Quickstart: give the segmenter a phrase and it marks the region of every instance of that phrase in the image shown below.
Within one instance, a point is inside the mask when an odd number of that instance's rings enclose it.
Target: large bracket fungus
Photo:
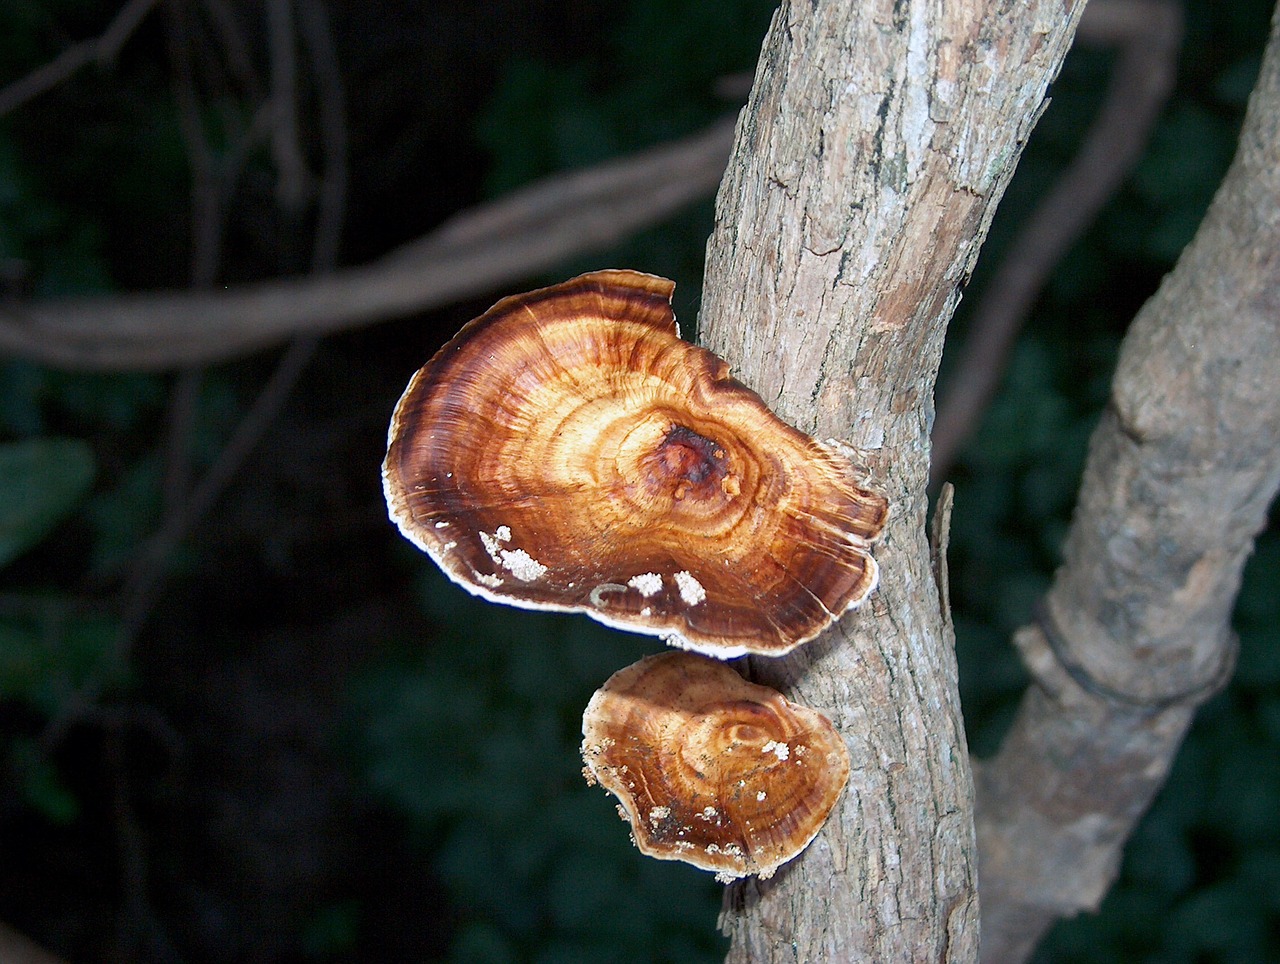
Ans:
[[[689,653],[668,652],[646,658],[614,674],[593,697],[584,713],[582,751],[589,782],[597,782],[618,798],[639,850],[653,857],[684,861],[715,873],[723,881],[755,873],[764,879],[804,849],[820,830],[844,788],[851,768],[847,749],[830,721],[816,711],[791,703],[774,690],[744,680],[726,664]]]
[[[583,612],[612,627],[662,636],[671,644],[723,658],[749,653],[781,654],[812,638],[873,591],[879,572],[868,551],[883,529],[888,507],[882,496],[862,486],[848,457],[777,419],[756,394],[731,377],[725,361],[680,339],[671,304],[673,282],[632,271],[600,271],[545,289],[504,299],[470,323],[412,378],[393,415],[382,479],[391,515],[407,538],[429,553],[451,579],[486,599],[527,608]]]

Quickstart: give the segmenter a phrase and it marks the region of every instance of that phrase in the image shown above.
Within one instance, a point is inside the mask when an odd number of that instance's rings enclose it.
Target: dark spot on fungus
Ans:
[[[656,487],[668,489],[676,501],[688,498],[703,500],[722,493],[722,482],[728,473],[727,453],[719,444],[682,425],[673,424],[652,454],[644,460],[648,478]]]
[[[870,550],[883,528],[889,507],[881,495],[863,486],[847,456],[783,423],[712,354],[679,339],[670,303],[674,285],[665,279],[630,271],[600,271],[545,289],[504,299],[465,327],[412,378],[393,415],[382,479],[391,516],[405,536],[427,552],[451,579],[483,598],[527,608],[583,612],[613,627],[662,636],[675,645],[726,658],[749,652],[778,655],[812,638],[874,590],[879,574]]]

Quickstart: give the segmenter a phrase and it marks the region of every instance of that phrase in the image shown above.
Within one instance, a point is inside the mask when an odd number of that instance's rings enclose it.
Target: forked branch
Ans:
[[[1018,232],[980,297],[954,373],[945,385],[932,435],[932,478],[935,484],[944,480],[959,451],[977,427],[1003,375],[1009,353],[1034,304],[1056,265],[1089,226],[1138,160],[1174,83],[1182,26],[1181,8],[1168,0],[1093,0],[1081,21],[1078,42],[1095,46],[1115,46],[1119,49],[1105,101],[1074,160]]]
[[[1054,920],[1097,907],[1117,872],[1124,843],[1164,780],[1196,707],[1224,684],[1233,667],[1235,645],[1229,623],[1244,565],[1280,480],[1280,140],[1280,8],[1233,163],[1194,239],[1162,286],[1139,313],[1123,345],[1109,408],[1094,435],[1063,563],[1034,623],[1015,637],[1033,679],[1012,729],[996,757],[977,769],[979,851],[982,865],[983,961],[1003,964],[1025,960]]]
[[[129,0],[101,36],[72,45],[50,62],[0,89],[0,117],[62,83],[83,67],[93,62],[107,64],[114,60],[123,46],[158,0]]]

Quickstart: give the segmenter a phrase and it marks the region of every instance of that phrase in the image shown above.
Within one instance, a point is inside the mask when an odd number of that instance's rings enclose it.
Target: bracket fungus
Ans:
[[[428,553],[452,580],[485,599],[531,609],[580,611],[612,627],[660,636],[673,645],[725,658],[751,653],[779,655],[814,637],[873,590],[879,574],[869,552],[888,515],[885,498],[859,484],[858,473],[846,455],[782,422],[710,352],[681,340],[671,305],[674,283],[651,275],[617,270],[589,273],[559,285],[504,299],[467,325],[413,376],[393,415],[382,479],[390,513],[406,537]]]
[[[806,848],[820,830],[847,783],[850,766],[847,749],[830,721],[814,710],[791,703],[773,689],[746,681],[727,664],[689,653],[668,652],[646,658],[614,674],[592,698],[584,714],[582,751],[587,779],[617,796],[639,850],[652,857],[685,861],[728,880],[752,874],[765,878]]]

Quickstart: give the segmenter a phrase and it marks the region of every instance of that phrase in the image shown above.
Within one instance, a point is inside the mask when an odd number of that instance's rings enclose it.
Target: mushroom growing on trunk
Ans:
[[[779,420],[755,393],[731,377],[725,361],[680,339],[671,304],[673,282],[632,271],[599,271],[548,288],[504,299],[465,327],[414,375],[393,414],[382,478],[391,515],[406,537],[428,553],[452,580],[485,599],[531,609],[578,611],[615,628],[661,636],[670,644],[724,658],[750,653],[779,655],[814,637],[873,590],[879,574],[869,548],[879,538],[888,512],[886,499],[862,485],[854,465],[835,446],[817,441]]]
[[[791,703],[775,690],[746,681],[726,664],[694,654],[670,652],[648,657],[614,674],[593,697],[584,713],[582,750],[588,782],[598,783],[620,800],[620,813],[631,822],[633,839],[641,852],[660,859],[681,860],[712,872],[725,881],[751,874],[766,878],[804,849],[820,830],[844,788],[851,768],[847,749],[830,721],[816,711]]]

